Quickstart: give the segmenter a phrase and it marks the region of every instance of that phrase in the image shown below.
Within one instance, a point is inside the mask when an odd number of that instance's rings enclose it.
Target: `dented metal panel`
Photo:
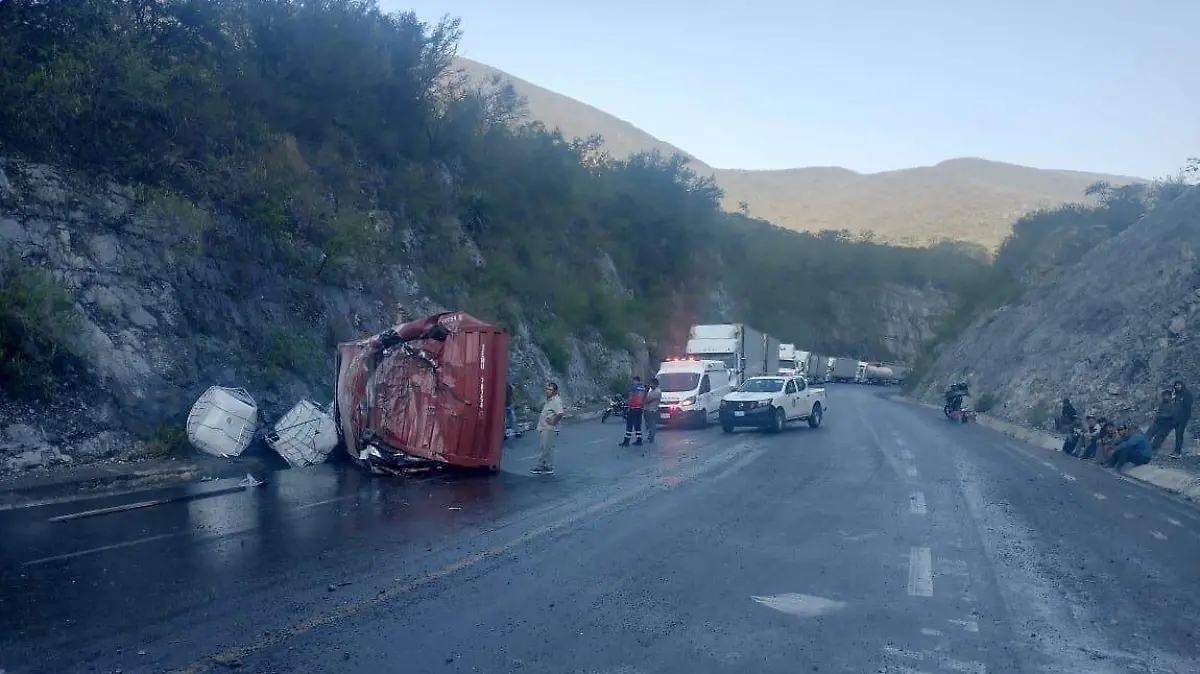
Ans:
[[[459,466],[498,469],[502,449],[509,336],[505,329],[460,312],[451,312],[408,323],[363,340],[339,344],[336,402],[339,431],[350,457],[376,472],[397,472],[396,467],[417,458]],[[440,329],[445,340],[437,339]]]

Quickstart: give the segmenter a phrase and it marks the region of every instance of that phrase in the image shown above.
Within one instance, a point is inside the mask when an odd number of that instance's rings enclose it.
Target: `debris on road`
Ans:
[[[448,312],[405,323],[363,340],[338,345],[335,414],[339,434],[350,457],[359,465],[376,474],[406,475],[444,465],[499,470],[503,439],[509,335],[505,329],[460,312]]]
[[[274,425],[274,430],[266,435],[265,442],[294,468],[315,465],[325,462],[338,443],[337,428],[332,416],[311,400],[301,400]]]
[[[192,445],[208,454],[224,458],[239,456],[250,444],[258,427],[258,410],[256,402],[245,389],[214,386],[208,389],[197,399],[189,413],[186,424],[187,436]]]
[[[246,477],[241,480],[238,487],[250,488],[262,485],[264,482],[256,479],[251,473],[247,473]]]

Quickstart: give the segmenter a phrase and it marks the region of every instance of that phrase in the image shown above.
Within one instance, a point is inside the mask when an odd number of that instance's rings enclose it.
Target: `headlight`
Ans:
[[[679,404],[684,407],[693,405],[697,402],[695,397],[690,397],[685,399],[681,400]]]
[[[771,405],[771,401],[769,400],[760,400],[762,401],[757,401],[756,406],[759,407],[770,407]]]

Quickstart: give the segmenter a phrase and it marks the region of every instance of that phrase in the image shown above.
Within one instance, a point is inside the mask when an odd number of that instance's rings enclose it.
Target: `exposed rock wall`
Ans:
[[[991,413],[1018,423],[1046,426],[1057,412],[1060,399],[1069,396],[1078,409],[1139,423],[1147,423],[1159,391],[1177,378],[1185,380],[1196,391],[1200,385],[1200,188],[1192,187],[1166,203],[1160,204],[1140,222],[1085,254],[1080,261],[1037,279],[1024,293],[1020,301],[977,318],[957,340],[942,347],[919,392],[925,400],[936,401],[949,380],[966,377],[975,395],[992,394],[998,403]]]

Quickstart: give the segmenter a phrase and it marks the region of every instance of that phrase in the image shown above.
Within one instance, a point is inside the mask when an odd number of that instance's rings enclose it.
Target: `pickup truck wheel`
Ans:
[[[819,427],[821,423],[823,415],[823,410],[820,403],[815,403],[808,418],[808,424],[811,428],[815,429]]]
[[[775,410],[771,428],[771,432],[777,433],[782,431],[786,422],[785,414],[782,408],[778,408]]]
[[[731,425],[726,424],[722,424],[722,428],[723,432],[729,434],[734,432],[734,427]]]

